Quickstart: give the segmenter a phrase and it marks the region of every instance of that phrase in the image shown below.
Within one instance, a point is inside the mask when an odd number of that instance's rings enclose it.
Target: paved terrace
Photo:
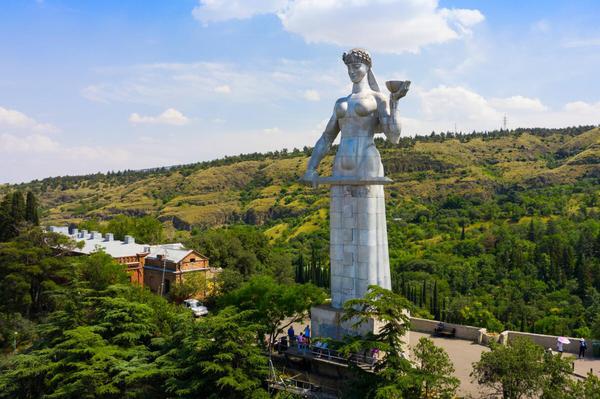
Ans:
[[[455,369],[454,375],[460,380],[460,384],[458,395],[462,397],[466,397],[477,398],[482,397],[482,389],[477,383],[472,381],[470,375],[472,368],[472,363],[479,361],[482,352],[490,350],[487,346],[481,345],[469,340],[457,338],[453,338],[435,337],[428,333],[414,331],[410,331],[409,340],[410,347],[414,347],[421,337],[426,337],[431,338],[435,345],[444,349],[448,354],[454,365]],[[592,369],[593,373],[600,377],[600,359],[591,357],[591,344],[587,351],[585,359],[576,359],[574,362],[574,374],[581,376],[585,376]],[[303,330],[306,325],[310,325],[308,318],[299,323],[293,323],[296,334]]]
[[[428,337],[438,346],[445,350],[454,364],[455,370],[454,374],[461,382],[458,395],[476,398],[481,397],[481,388],[477,383],[472,381],[470,375],[473,363],[479,360],[482,352],[489,351],[488,347],[466,340],[455,338],[434,337],[427,333],[410,331],[409,343],[411,347],[415,346],[421,337]],[[591,348],[585,353],[590,356],[588,359],[575,359],[575,375],[585,376],[592,369],[595,375],[600,376],[600,359],[591,359]]]

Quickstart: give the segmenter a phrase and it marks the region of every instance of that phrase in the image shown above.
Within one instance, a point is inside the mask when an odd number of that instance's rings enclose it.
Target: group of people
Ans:
[[[582,359],[585,357],[585,353],[587,349],[587,343],[584,338],[580,338],[579,341],[579,348],[578,359]],[[561,336],[557,340],[557,350],[560,354],[564,352],[564,347],[565,341],[564,343]],[[568,341],[565,343],[569,343]]]
[[[298,350],[307,350],[310,346],[311,340],[311,336],[310,327],[307,325],[301,333],[296,336],[293,326],[290,326],[287,332],[288,340],[291,345],[297,344]]]

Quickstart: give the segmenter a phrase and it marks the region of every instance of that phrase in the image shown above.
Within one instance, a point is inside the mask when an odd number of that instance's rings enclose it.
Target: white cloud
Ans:
[[[231,89],[229,85],[221,85],[216,87],[215,87],[214,91],[217,93],[225,94],[229,94],[231,93]]]
[[[528,111],[543,111],[547,109],[547,108],[539,99],[535,98],[530,98],[518,95],[506,98],[495,98],[490,100],[491,104],[496,107],[503,110]]]
[[[232,93],[235,87],[235,94],[227,97],[228,107],[242,103],[251,103],[256,107],[263,104],[286,99],[296,100],[299,93],[304,93],[307,87],[318,87],[321,95],[326,92],[333,96],[342,95],[338,91],[348,79],[340,69],[341,62],[333,67],[324,67],[308,61],[283,59],[263,65],[254,64],[252,69],[246,65],[210,62],[148,64],[117,68],[105,68],[99,71],[102,81],[88,86],[82,90],[82,95],[91,101],[104,103],[127,102],[158,106],[166,103],[175,104],[185,101],[188,106],[191,102],[197,106],[200,101],[212,107],[215,103],[215,99],[224,94]]]
[[[318,91],[311,89],[310,90],[306,90],[303,95],[304,99],[308,100],[309,101],[320,101],[320,96]]]
[[[0,126],[11,128],[26,129],[41,133],[50,133],[58,131],[56,127],[48,123],[39,123],[34,119],[19,111],[6,108],[0,106]]]
[[[600,37],[589,37],[591,38],[586,38],[566,40],[561,43],[563,48],[575,48],[596,47],[600,47]]]
[[[274,127],[272,128],[267,128],[263,129],[264,133],[271,134],[276,134],[281,132],[281,131],[278,127]]]
[[[596,116],[597,120],[600,120],[600,102],[594,103],[589,103],[582,101],[576,101],[574,102],[570,102],[564,105],[564,111],[569,112],[576,114],[581,114],[585,115],[586,114],[592,115],[592,114]]]
[[[143,116],[136,113],[132,113],[129,117],[129,122],[133,124],[165,124],[170,125],[181,126],[189,123],[189,119],[179,111],[173,108],[169,108],[159,115],[157,116]]]
[[[0,135],[0,152],[11,153],[21,152],[22,153],[44,153],[56,151],[59,147],[58,143],[46,136],[38,134],[33,134],[24,136],[20,136],[4,133]]]
[[[505,98],[493,98],[489,99],[467,88],[459,86],[452,87],[440,86],[426,91],[416,86],[412,93],[420,102],[418,110],[410,114],[403,114],[403,132],[408,135],[421,134],[426,134],[432,131],[454,131],[456,126],[457,131],[466,132],[498,129],[502,127],[503,117],[507,115],[509,128],[526,127],[561,127],[577,125],[600,125],[600,102],[592,103],[580,101],[568,103],[556,109],[552,109],[545,105],[538,99],[517,95]]]
[[[489,102],[482,96],[468,89],[459,86],[455,87],[440,86],[427,91],[420,92],[421,103],[423,114],[426,119],[432,120],[445,121],[453,127],[454,123],[470,126],[484,125],[479,128],[486,128],[490,126],[490,122],[497,126],[497,122],[502,116],[500,112],[491,106]]]
[[[330,43],[347,47],[361,46],[376,51],[390,53],[419,52],[420,48],[427,45],[444,43],[471,34],[471,28],[485,19],[481,11],[470,9],[453,9],[439,8],[437,0],[277,0],[262,1],[258,0],[242,1],[212,0],[202,0],[193,11],[194,17],[204,23],[234,19],[248,18],[258,14],[275,13],[279,18],[287,31],[298,34],[308,43]]]
[[[212,22],[217,22],[232,19],[245,19],[259,14],[272,13],[286,6],[289,0],[200,0],[198,6],[194,7],[192,13],[195,18],[205,24]]]

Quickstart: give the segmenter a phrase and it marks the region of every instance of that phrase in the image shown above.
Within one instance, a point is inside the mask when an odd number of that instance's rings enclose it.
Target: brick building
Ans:
[[[216,274],[220,270],[209,267],[209,259],[194,250],[187,249],[180,243],[153,245],[138,244],[132,236],[125,236],[123,241],[115,240],[112,233],[103,234],[93,231],[82,230],[51,226],[49,231],[66,235],[78,242],[83,242],[83,247],[72,249],[73,255],[87,255],[100,250],[109,255],[119,263],[124,265],[132,283],[146,286],[152,291],[160,294],[164,276],[163,295],[167,295],[173,285],[184,282],[191,275],[202,276],[206,282],[206,290],[197,294],[198,298],[206,296],[208,290],[212,289],[212,283]]]
[[[172,285],[183,283],[188,276],[201,274],[205,280],[206,291],[197,294],[201,297],[205,296],[208,289],[210,289],[217,270],[209,267],[209,259],[194,250],[185,249],[182,244],[168,244],[155,249],[145,258],[144,273],[144,285],[154,292],[160,294],[164,278],[163,294],[166,295],[170,292]]]

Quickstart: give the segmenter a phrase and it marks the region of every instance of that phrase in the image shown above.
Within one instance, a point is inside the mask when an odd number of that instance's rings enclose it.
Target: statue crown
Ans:
[[[371,57],[367,50],[359,48],[354,48],[347,53],[343,53],[342,59],[345,64],[359,63],[363,63],[370,67],[372,66],[372,62]]]

